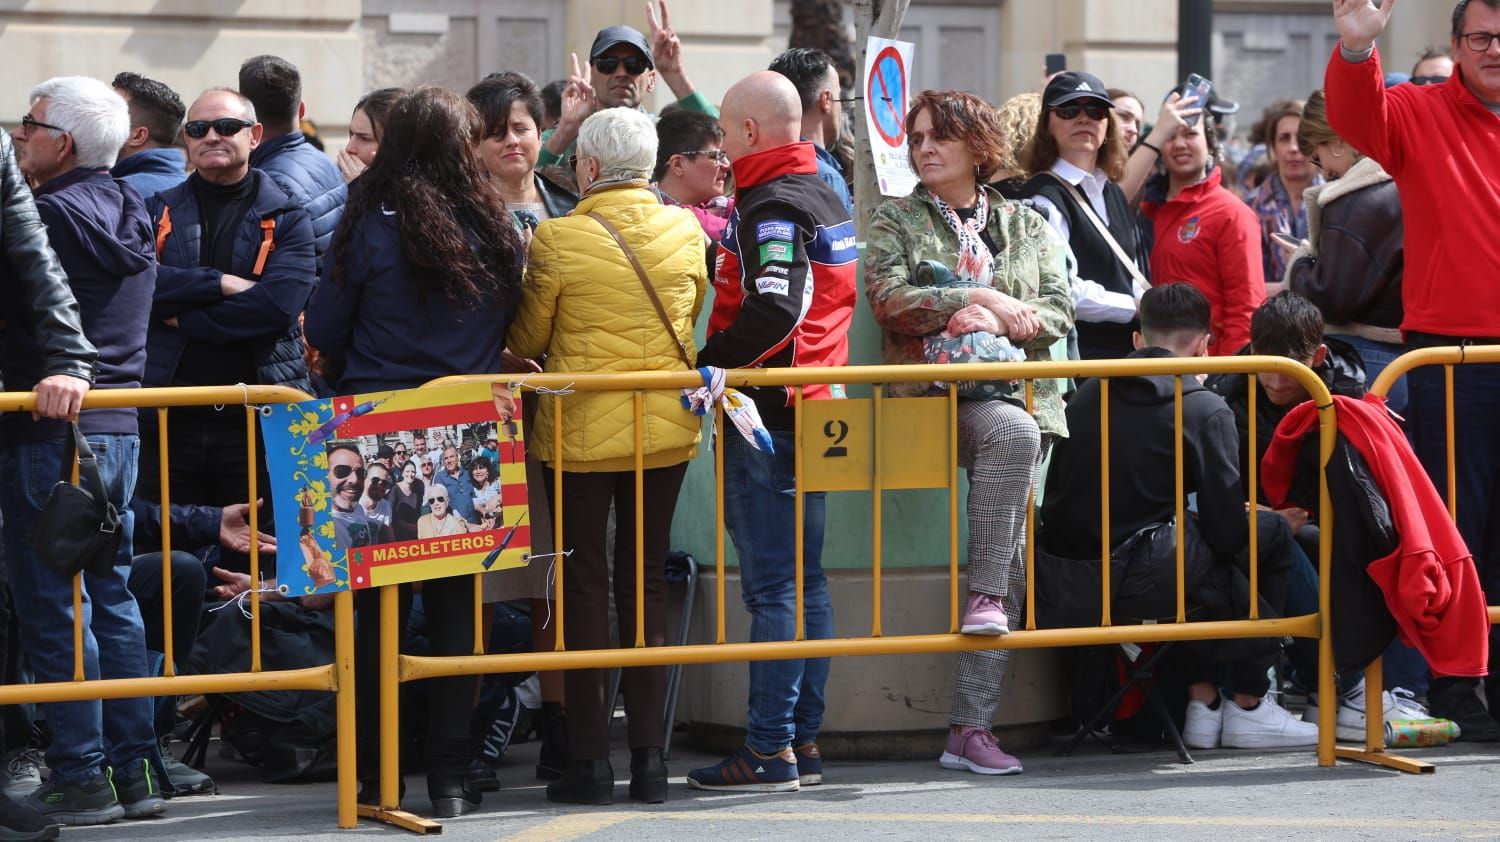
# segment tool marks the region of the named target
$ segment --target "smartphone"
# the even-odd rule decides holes
[[[1045,56],[1045,75],[1049,77],[1067,70],[1066,61],[1066,55],[1062,53],[1052,53]]]
[[[1184,84],[1184,91],[1183,98],[1190,96],[1198,98],[1195,107],[1203,109],[1207,113],[1208,104],[1212,91],[1212,82],[1196,73],[1190,75]],[[1201,114],[1187,119],[1187,125],[1194,126],[1198,124],[1198,120]]]

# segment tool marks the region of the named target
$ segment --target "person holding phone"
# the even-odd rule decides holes
[[[1132,352],[1132,335],[1137,328],[1137,298],[1147,287],[1145,271],[1148,262],[1138,243],[1136,217],[1115,181],[1123,176],[1128,153],[1107,87],[1097,76],[1068,70],[1051,79],[1043,95],[1043,105],[1020,160],[1031,177],[1022,192],[1047,219],[1054,230],[1069,244],[1077,265],[1072,287],[1076,311],[1079,353],[1082,359],[1122,358]]]

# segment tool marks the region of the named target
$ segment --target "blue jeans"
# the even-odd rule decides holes
[[[1500,422],[1500,364],[1470,364],[1454,366],[1454,417],[1455,421],[1457,526],[1476,563],[1482,587],[1491,605],[1500,602]],[[1443,367],[1425,366],[1413,370],[1408,376],[1409,395],[1407,427],[1415,451],[1440,494],[1446,496],[1446,433]],[[1461,344],[1462,339],[1415,333],[1408,334],[1410,348]],[[1500,666],[1500,630],[1492,627],[1490,637],[1490,672]]]
[[[1407,350],[1402,346],[1349,335],[1337,335],[1338,338],[1344,340],[1357,349],[1364,364],[1366,375],[1366,386],[1372,385],[1381,372],[1395,359]],[[1405,415],[1408,403],[1407,377],[1401,377],[1393,384],[1387,396],[1387,404],[1391,410],[1400,415]]]
[[[62,470],[62,441],[7,444],[0,448],[0,505],[5,510],[4,535],[8,571],[25,654],[39,682],[71,682],[74,672],[72,582],[41,564],[30,544],[33,526]],[[126,586],[131,563],[133,520],[127,504],[134,491],[140,445],[135,435],[92,435],[87,438],[97,458],[108,498],[120,510],[123,532],[114,569],[106,576],[83,573],[82,591],[84,675],[89,680],[148,676],[144,626],[136,602]],[[44,704],[44,709],[54,737],[46,755],[48,767],[64,782],[83,783],[100,773],[105,765],[118,766],[153,756],[156,745],[150,699],[143,697]]]
[[[795,633],[795,434],[772,431],[775,454],[761,453],[731,428],[717,440],[724,451],[725,521],[739,559],[743,602],[752,615],[751,638],[752,642],[793,640]],[[822,723],[829,658],[750,662],[747,744],[760,754],[773,754],[789,746],[815,742]],[[833,636],[833,612],[821,563],[825,520],[825,493],[804,494],[803,590],[805,639],[825,639]]]

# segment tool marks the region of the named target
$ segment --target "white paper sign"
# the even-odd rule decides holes
[[[870,37],[868,41],[864,77],[864,109],[875,172],[881,194],[885,196],[904,196],[909,194],[918,181],[910,167],[904,123],[910,100],[910,74],[913,63],[914,47],[912,43]]]

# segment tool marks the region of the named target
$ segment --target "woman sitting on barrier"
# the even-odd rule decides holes
[[[473,107],[457,93],[438,87],[421,87],[404,96],[389,113],[381,149],[350,198],[332,244],[328,275],[310,300],[306,316],[307,337],[316,346],[347,361],[336,393],[354,394],[416,387],[441,376],[468,373],[497,373],[519,290],[523,249],[521,237],[475,153],[483,127]],[[466,676],[433,680],[429,701],[426,752],[429,794],[438,817],[454,816],[477,808],[481,795],[464,780],[470,761],[469,721],[475,698],[475,679]],[[373,801],[380,739],[378,712],[378,592],[371,589],[359,592],[356,652],[361,803]],[[422,594],[433,655],[471,655],[474,637],[474,576],[461,576],[425,582]],[[412,602],[410,587],[401,586],[401,629]],[[444,487],[428,483],[429,494]]]
[[[656,157],[656,134],[650,118],[635,109],[604,109],[585,120],[580,130],[575,168],[584,197],[572,215],[542,222],[531,241],[529,274],[520,312],[510,338],[512,351],[527,358],[546,355],[546,372],[624,372],[689,369],[693,366],[692,329],[706,292],[705,239],[697,220],[684,209],[664,207],[647,187]],[[553,465],[560,455],[563,471],[560,489],[550,468],[544,473],[549,502],[562,495],[563,541],[557,561],[564,582],[565,644],[570,651],[609,647],[606,523],[612,500],[617,515],[614,580],[620,639],[626,646],[638,640],[635,610],[638,587],[644,592],[644,644],[663,645],[666,621],[665,561],[676,499],[700,435],[698,419],[684,410],[675,391],[647,393],[641,420],[633,420],[633,396],[626,391],[543,396],[530,444],[539,457]],[[609,759],[605,670],[571,670],[564,677],[570,762],[564,776],[547,787],[547,798],[564,803],[610,804],[614,778]],[[655,804],[665,799],[667,771],[663,760],[666,666],[625,668],[620,682],[625,694],[631,762],[630,797]],[[636,582],[636,506],[643,507],[644,582]],[[643,497],[636,499],[636,434],[643,441]],[[553,440],[554,416],[563,412],[562,442]]]
[[[1073,316],[1063,243],[1041,217],[980,184],[992,174],[1000,157],[1000,129],[992,107],[970,93],[925,91],[917,97],[906,119],[912,164],[922,182],[909,197],[888,200],[876,210],[869,239],[865,289],[881,331],[885,363],[935,362],[928,350],[951,338],[999,337],[1033,359],[1046,359],[1050,345],[1070,331]],[[965,384],[961,394],[994,394],[993,398],[959,400],[957,423],[959,462],[969,473],[969,596],[960,631],[972,634],[1004,635],[1021,616],[1025,592],[1024,548],[1028,501],[1035,484],[1038,466],[1053,437],[1066,435],[1062,403],[1055,380],[1038,380],[1034,388],[1035,419],[1023,407],[1020,385]],[[990,729],[1010,651],[1000,648],[959,654],[949,737],[941,766],[991,775],[1021,772],[1020,761],[1000,750]],[[931,384],[905,383],[887,387],[892,397],[927,394]],[[947,384],[937,384],[936,393],[946,393]]]

